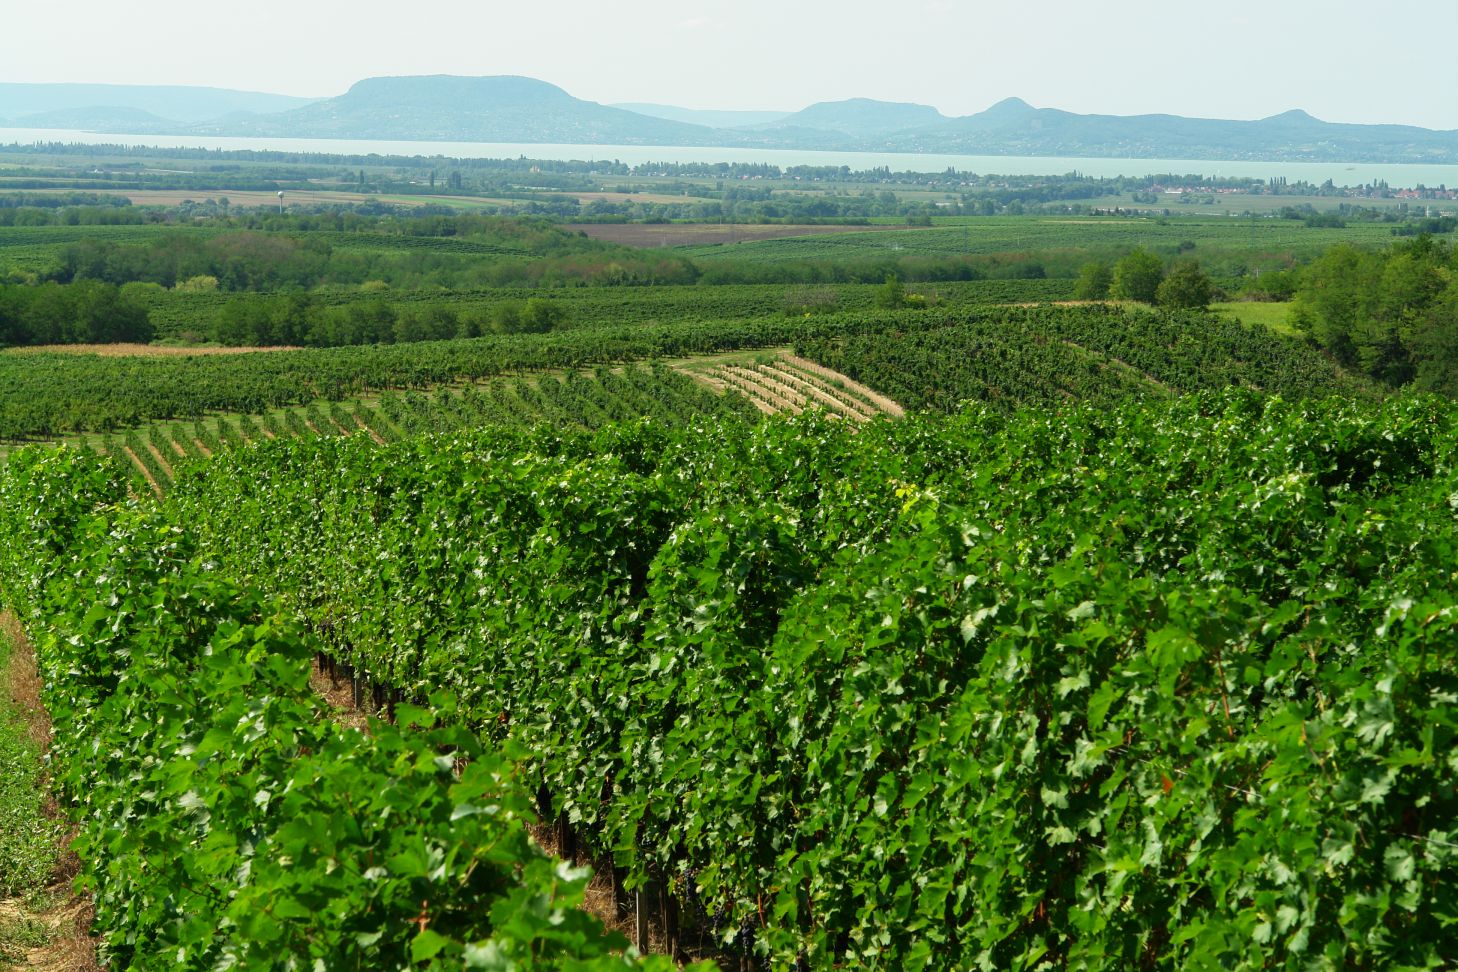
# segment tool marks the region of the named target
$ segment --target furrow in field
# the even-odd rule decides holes
[[[773,392],[781,399],[794,403],[799,411],[820,406],[810,395],[778,377],[774,371],[767,367],[758,365],[751,368],[738,368],[744,373],[751,376],[757,383]]]
[[[803,357],[787,354],[782,360],[800,371],[817,376],[834,385],[844,389],[847,393],[868,403],[880,411],[895,417],[904,417],[905,411],[897,402],[842,374]]]
[[[162,497],[163,493],[162,489],[146,466],[130,446],[123,446],[122,450],[128,460],[135,466],[157,497]]]
[[[782,402],[757,383],[731,371],[726,365],[713,372],[720,380],[746,397],[758,408],[768,414],[777,414],[782,411],[798,410],[790,403]]]
[[[733,365],[728,365],[720,369],[718,373],[733,381],[749,394],[761,398],[775,406],[778,411],[788,411],[799,415],[804,409],[804,399],[780,387],[751,369]]]
[[[835,395],[831,390],[815,382],[793,372],[780,362],[771,368],[765,370],[779,380],[821,403],[835,412],[857,421],[867,421],[874,417],[875,412],[843,397]]]

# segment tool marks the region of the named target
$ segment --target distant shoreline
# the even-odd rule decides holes
[[[355,156],[370,154],[461,159],[516,158],[618,162],[635,165],[651,163],[759,163],[787,168],[797,166],[847,166],[858,171],[884,167],[903,172],[945,172],[948,168],[979,174],[1062,176],[1075,171],[1091,177],[1143,177],[1164,174],[1266,179],[1277,177],[1320,184],[1330,179],[1335,186],[1359,186],[1383,182],[1394,188],[1458,184],[1458,164],[1367,163],[1115,158],[1047,156],[978,156],[949,154],[665,146],[339,139],[233,136],[151,135],[88,132],[76,130],[0,128],[0,146],[44,143],[316,153]]]

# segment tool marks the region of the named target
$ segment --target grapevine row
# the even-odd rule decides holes
[[[490,742],[521,746],[523,776],[552,796],[552,808],[638,880],[662,881],[692,914],[775,966],[883,963],[895,967],[1303,967],[1307,964],[1423,967],[1458,961],[1445,930],[1454,906],[1455,709],[1458,600],[1450,565],[1458,547],[1453,406],[1432,402],[1298,404],[1229,393],[1162,403],[872,423],[855,432],[818,419],[672,429],[645,425],[569,435],[496,429],[377,446],[363,438],[306,440],[227,455],[178,485],[164,506],[222,572],[280,598],[367,679],[416,695],[446,689],[460,699],[462,719]]]

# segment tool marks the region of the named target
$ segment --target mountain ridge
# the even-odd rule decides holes
[[[174,125],[187,125],[206,121],[239,111],[258,114],[289,110],[321,99],[203,86],[0,82],[0,119],[13,121],[60,112],[135,110],[144,111]],[[68,127],[63,125],[38,125],[34,127]]]
[[[365,78],[334,98],[308,99],[215,89],[173,87],[0,84],[0,118],[31,127],[83,128],[133,125],[139,134],[317,137],[358,139],[793,149],[947,154],[1231,160],[1458,164],[1458,132],[1399,125],[1362,125],[1321,121],[1299,107],[1257,120],[1205,119],[1168,114],[1106,115],[1035,107],[1019,98],[1005,98],[976,114],[950,118],[929,105],[858,98],[816,103],[796,112],[710,112],[663,105],[611,106],[581,99],[548,82],[521,76],[425,75]],[[170,116],[157,99],[169,95],[182,99]],[[198,120],[195,113],[222,104],[229,109]],[[83,105],[88,94],[109,99]],[[753,124],[721,124],[768,117]]]

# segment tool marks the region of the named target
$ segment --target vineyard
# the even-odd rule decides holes
[[[381,200],[350,211],[187,202],[171,210],[13,202],[0,239],[0,406],[0,633],[33,654],[53,738],[45,774],[70,828],[95,951],[108,969],[655,970],[1410,970],[1458,967],[1458,405],[1396,388],[1372,356],[1428,370],[1451,346],[1450,251],[1427,237],[1384,253],[1337,250],[1317,330],[1308,299],[1335,241],[1376,247],[1394,228],[1353,219],[936,216],[978,201],[950,185],[900,213],[895,195],[827,193],[826,206],[877,206],[914,227],[700,246],[626,248],[539,219],[394,210]],[[1291,338],[1214,313],[1070,300],[1136,246],[1156,270],[1194,268],[1238,299],[1290,300]],[[625,218],[614,208],[700,205],[687,182],[658,202],[605,192],[592,218]],[[797,198],[736,177],[717,207]],[[251,169],[207,175],[208,155],[152,180],[260,179]],[[328,177],[361,191],[389,174],[364,159]],[[549,166],[525,186],[587,179]],[[435,164],[395,177],[435,187]],[[1344,319],[1359,291],[1372,313]]]
[[[1323,355],[1261,329],[1208,315],[1080,310],[995,318],[972,314],[928,318],[902,327],[833,336],[805,336],[796,341],[798,354],[879,390],[910,407],[947,410],[968,399],[1009,405],[1085,400],[1112,403],[1137,394],[1167,395],[1242,386],[1296,398],[1334,393],[1363,394],[1363,383],[1338,371]]]
[[[867,421],[879,415],[902,417],[905,411],[895,402],[867,387],[805,359],[783,354],[757,356],[751,360],[697,359],[680,366],[680,370],[718,392],[735,399],[742,399],[765,414],[791,413],[800,414],[808,410],[820,410],[830,415],[858,422]]]
[[[615,422],[644,419],[679,427],[700,416],[733,414],[749,420],[757,415],[753,398],[699,381],[682,372],[656,365],[610,369],[602,366],[594,372],[491,381],[459,387],[441,385],[428,392],[385,393],[370,401],[321,402],[259,414],[222,415],[190,422],[160,422],[124,434],[81,438],[75,443],[99,456],[111,456],[157,494],[168,488],[183,464],[253,443],[302,438],[365,435],[382,444],[415,435],[448,432],[483,426],[597,429]],[[862,400],[845,393],[847,413]],[[870,409],[861,406],[851,417],[869,417]]]
[[[997,399],[1003,406],[1081,398],[1110,402],[1129,392],[1164,394],[1240,385],[1290,397],[1318,396],[1338,392],[1370,394],[1369,387],[1298,343],[1212,316],[1128,310],[1115,307],[971,307],[903,311],[681,320],[577,327],[541,334],[223,356],[123,358],[53,353],[0,354],[0,442],[50,438],[83,432],[115,432],[156,420],[197,420],[218,412],[258,413],[320,401],[340,401],[379,391],[420,389],[451,382],[796,345],[800,354],[911,407],[949,407],[964,398]]]
[[[988,407],[861,425],[818,418],[619,424],[570,433],[496,427],[380,443],[368,436],[298,438],[233,449],[187,467],[165,499],[127,499],[127,477],[110,461],[65,450],[19,451],[0,476],[0,590],[35,633],[57,731],[56,777],[81,819],[85,882],[96,891],[98,929],[120,968],[303,965],[442,968],[611,962],[612,940],[578,911],[582,876],[541,856],[523,832],[537,813],[584,847],[626,890],[653,888],[669,924],[713,935],[728,956],[768,968],[1435,968],[1452,964],[1458,863],[1453,644],[1458,634],[1455,408],[1434,400],[1294,402],[1229,390],[1177,399],[1008,411]],[[395,717],[363,735],[323,719],[305,684],[313,653],[350,672]]]
[[[722,321],[788,314],[870,311],[874,308],[874,284],[808,285],[794,288],[776,284],[727,285],[710,287],[690,287],[502,288],[365,292],[355,289],[326,290],[306,295],[310,310],[388,307],[395,316],[443,311],[459,319],[511,302],[522,303],[534,297],[548,299],[565,313],[560,329],[592,329],[634,323],[668,323],[698,320]],[[278,301],[299,298],[266,294],[171,291],[150,288],[138,291],[134,297],[146,304],[158,339],[176,339],[186,334],[214,335],[220,314],[228,307],[269,307]],[[1072,280],[986,280],[941,282],[925,288],[944,306],[975,306],[1060,301],[1072,298]]]

